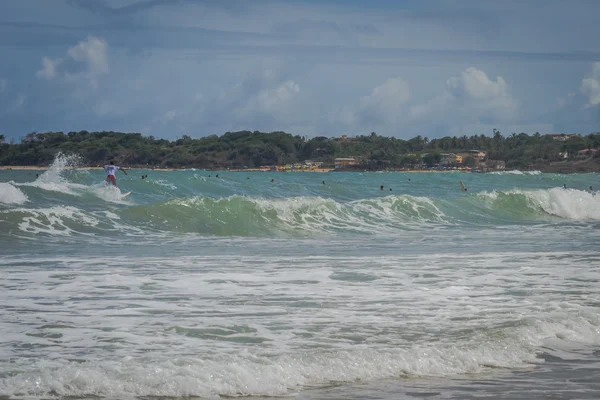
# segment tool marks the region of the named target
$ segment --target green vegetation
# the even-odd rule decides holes
[[[360,168],[376,169],[410,167],[418,165],[435,165],[443,159],[443,154],[452,153],[460,154],[474,149],[486,152],[489,159],[505,161],[507,168],[525,168],[532,165],[542,166],[565,159],[559,153],[568,152],[568,159],[575,159],[579,150],[600,148],[600,134],[562,136],[517,134],[505,137],[495,129],[492,136],[476,135],[469,137],[447,137],[429,140],[420,136],[407,140],[380,136],[373,132],[369,135],[336,138],[316,137],[306,141],[300,137],[283,132],[264,133],[255,131],[228,132],[220,136],[213,135],[197,139],[186,136],[174,141],[145,137],[138,133],[100,132],[61,132],[31,133],[22,138],[21,143],[15,144],[4,143],[4,136],[0,134],[0,165],[49,165],[58,152],[79,154],[87,165],[102,165],[109,159],[123,165],[145,167],[252,168],[264,165],[283,165],[308,160],[321,161],[331,166],[335,157],[354,157],[359,163]],[[463,165],[471,166],[476,161],[471,157],[465,157]]]

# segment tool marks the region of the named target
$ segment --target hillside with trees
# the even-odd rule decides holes
[[[492,136],[481,135],[437,138],[430,140],[426,137],[418,136],[408,140],[380,136],[373,132],[367,135],[330,138],[321,136],[306,140],[300,136],[282,132],[267,133],[255,131],[228,132],[220,136],[213,135],[195,139],[185,135],[179,139],[172,141],[134,133],[81,131],[64,133],[60,132],[30,133],[23,137],[20,143],[5,144],[4,136],[0,134],[0,165],[10,166],[29,165],[42,166],[50,164],[57,153],[78,154],[86,165],[103,165],[108,160],[113,160],[119,164],[140,167],[167,167],[174,168],[191,167],[212,169],[235,168],[255,168],[260,166],[289,164],[308,160],[319,161],[331,165],[336,157],[354,157],[359,163],[358,168],[369,169],[398,168],[439,163],[445,153],[462,153],[474,149],[486,152],[488,159],[506,161],[506,168],[521,169],[534,166],[539,170],[553,165],[580,162],[577,151],[600,148],[600,133],[585,135],[529,135],[525,133],[515,134],[506,137],[495,129]],[[469,167],[472,161],[467,158],[462,162]],[[596,154],[592,168],[596,168],[598,158]]]

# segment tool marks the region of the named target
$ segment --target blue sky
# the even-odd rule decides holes
[[[243,129],[268,131],[281,130],[312,137],[362,134],[372,132],[399,137],[489,134],[496,128],[505,133],[600,132],[600,47],[599,0],[495,0],[349,1],[127,0],[0,0],[0,132],[15,140],[31,131],[112,130],[135,132],[173,139],[186,134],[196,137]]]

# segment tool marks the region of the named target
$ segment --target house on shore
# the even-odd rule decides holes
[[[357,165],[357,161],[353,158],[337,158],[335,159],[334,160],[334,168],[337,169],[348,168],[346,167]]]
[[[486,160],[485,162],[481,162],[479,165],[479,170],[483,172],[501,171],[505,170],[506,166],[506,162],[502,160]]]
[[[583,149],[578,151],[577,156],[579,158],[583,158],[592,157],[596,155],[598,150],[596,149]]]

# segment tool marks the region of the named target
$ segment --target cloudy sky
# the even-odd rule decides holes
[[[491,134],[493,127],[507,133],[600,132],[600,0],[321,0],[264,1],[215,0],[0,0],[0,133],[16,139],[31,131],[118,130],[174,139],[184,134],[196,137],[236,130],[282,130],[307,136],[377,133],[398,137]]]

